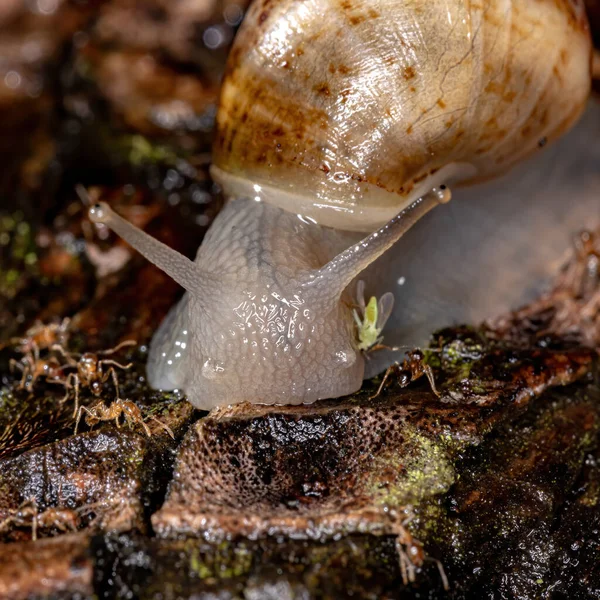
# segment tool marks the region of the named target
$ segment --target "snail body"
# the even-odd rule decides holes
[[[204,409],[240,402],[297,404],[351,393],[394,357],[385,352],[372,359],[357,340],[354,290],[358,278],[365,279],[368,294],[384,295],[405,271],[416,291],[429,273],[406,270],[406,259],[418,263],[429,251],[427,236],[440,237],[426,225],[451,198],[446,183],[494,177],[570,127],[583,110],[590,86],[590,42],[579,2],[487,1],[478,7],[468,2],[365,2],[359,5],[329,0],[273,0],[254,4],[235,44],[224,83],[215,146],[213,175],[229,198],[191,261],[135,228],[102,203],[89,210],[92,220],[110,227],[187,290],[154,335],[147,368],[150,385],[164,389],[182,389],[194,405]],[[477,275],[464,269],[441,286],[429,285],[427,300],[408,306],[399,294],[384,339],[403,344],[423,343],[431,326],[451,323],[456,317],[512,305],[517,298],[505,293],[498,302],[478,301],[470,312],[455,310],[472,299],[464,298],[465,284],[480,285]],[[528,197],[507,200],[502,191],[476,186],[457,203],[456,214],[468,229],[481,217],[510,231]],[[465,236],[466,247],[444,230],[444,243],[435,250],[464,260],[480,246],[491,261],[499,236]],[[564,212],[564,201],[550,203]],[[525,251],[523,235],[517,247]]]
[[[338,253],[354,236],[316,225],[269,204],[246,199],[230,199],[214,221],[193,262],[139,230],[116,214],[103,202],[90,208],[90,219],[107,225],[184,287],[187,293],[167,316],[152,341],[147,369],[150,386],[162,389],[183,389],[192,404],[204,409],[243,401],[298,404],[350,393],[360,388],[364,375],[364,358],[356,344],[350,296],[345,291],[355,277],[388,249],[420,218],[438,204],[449,200],[448,189],[433,189],[377,231]]]

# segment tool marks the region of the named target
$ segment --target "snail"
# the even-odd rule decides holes
[[[242,402],[296,404],[349,394],[359,389],[363,380],[389,364],[401,349],[371,353],[357,341],[355,288],[379,295],[393,291],[397,302],[386,301],[385,341],[408,345],[424,343],[434,327],[463,318],[481,317],[519,301],[545,278],[565,247],[556,245],[552,224],[570,213],[564,185],[540,186],[539,168],[560,170],[563,143],[541,151],[541,147],[564,134],[583,114],[590,89],[591,44],[581,1],[451,1],[261,0],[251,7],[234,43],[223,82],[211,173],[228,198],[192,261],[139,230],[101,202],[90,209],[91,221],[105,224],[187,290],[167,316],[152,339],[147,368],[149,383],[158,389],[183,389],[191,403],[202,409]],[[600,201],[589,193],[572,216],[584,219]],[[456,190],[450,203],[449,185],[481,182],[497,177],[505,178]],[[523,274],[513,280],[501,278],[514,270]],[[533,162],[510,170],[534,153]],[[592,124],[596,128],[600,119],[592,110]]]

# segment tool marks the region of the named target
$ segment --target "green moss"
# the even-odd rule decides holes
[[[600,503],[600,487],[597,481],[586,490],[583,496],[580,497],[578,501],[581,505],[591,508],[597,507]]]
[[[473,367],[481,360],[488,345],[482,337],[474,330],[465,327],[456,333],[454,339],[443,338],[442,344],[439,348],[440,366],[454,381],[459,381],[470,378]]]
[[[471,550],[466,542],[463,527],[463,522],[449,514],[443,497],[435,497],[414,507],[414,517],[405,524],[412,535],[421,542],[429,552],[433,547],[438,549],[436,553],[441,558],[440,551],[448,556],[452,556],[452,563],[461,562]],[[447,559],[441,559],[444,564]]]
[[[115,134],[99,126],[98,136],[106,154],[113,160],[131,165],[136,168],[142,168],[157,165],[168,167],[176,167],[179,161],[185,159],[183,155],[168,146],[154,142],[139,134]]]
[[[38,261],[37,248],[33,231],[29,223],[24,220],[24,215],[20,210],[13,213],[0,214],[0,248],[3,259],[0,265],[0,295],[10,299],[15,297],[21,287],[21,283],[29,275],[34,275],[38,273],[37,265]]]
[[[233,545],[228,542],[222,542],[208,552],[205,547],[201,548],[197,540],[188,540],[184,546],[184,551],[189,557],[189,570],[192,575],[202,580],[211,579],[230,579],[248,574],[251,570],[253,563],[253,553],[243,545]]]
[[[213,571],[203,561],[198,551],[193,550],[190,555],[190,564],[189,562],[190,569],[195,575],[201,579],[205,579],[209,577],[213,577]]]
[[[151,143],[148,139],[140,135],[124,135],[118,139],[118,144],[131,164],[135,166],[140,166],[148,164],[175,164],[179,158],[172,150],[165,146]]]
[[[365,480],[365,492],[378,504],[393,506],[403,506],[420,502],[427,498],[446,492],[455,480],[455,471],[446,448],[442,443],[424,435],[414,428],[407,424],[403,431],[405,441],[401,451],[378,456],[372,462],[370,471]]]
[[[130,448],[133,452],[126,461],[135,466],[135,468],[142,468],[144,463],[145,453],[140,447]]]

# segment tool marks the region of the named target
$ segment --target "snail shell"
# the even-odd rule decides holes
[[[294,213],[300,213],[326,226],[369,232],[391,219],[401,208],[436,185],[456,179],[483,179],[496,175],[568,129],[582,112],[590,89],[590,42],[583,4],[578,0],[543,1],[455,0],[260,0],[253,4],[236,39],[223,84],[212,174],[230,197],[258,197]]]
[[[432,327],[517,304],[521,288],[509,286],[504,295],[505,273],[517,268],[524,275],[510,283],[522,283],[534,272],[536,286],[561,251],[549,236],[544,246],[548,253],[530,252],[531,239],[558,231],[547,227],[571,212],[565,191],[573,186],[571,177],[552,182],[557,194],[542,185],[545,165],[542,153],[532,182],[524,171],[495,188],[477,186],[450,202],[446,181],[491,178],[567,129],[582,112],[590,87],[590,41],[579,1],[488,0],[482,3],[441,0],[422,1],[270,0],[254,4],[234,48],[223,86],[213,172],[229,198],[191,261],[119,218],[105,203],[91,208],[90,218],[111,228],[187,289],[182,301],[173,308],[152,339],[147,370],[152,387],[184,390],[192,403],[202,409],[240,402],[297,404],[347,394],[359,389],[364,376],[377,372],[396,357],[383,353],[374,359],[364,353],[371,342],[358,339],[352,308],[356,278],[366,279],[366,292],[383,296],[382,313],[393,311],[388,291],[399,292],[385,337],[403,344],[423,343]],[[585,194],[578,205],[577,217],[598,209],[598,194]],[[410,287],[397,290],[396,281],[409,278]],[[585,145],[578,147],[577,160],[585,158]],[[440,269],[428,269],[430,257]],[[537,210],[545,219],[531,218]],[[499,250],[512,248],[512,257]]]

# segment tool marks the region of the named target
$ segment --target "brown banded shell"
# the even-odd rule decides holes
[[[214,176],[228,195],[261,198],[326,225],[344,229],[371,230],[389,220],[414,197],[445,181],[483,179],[494,176],[564,132],[581,114],[590,89],[590,39],[582,0],[380,0],[262,0],[253,4],[237,37],[223,84],[214,154]]]

